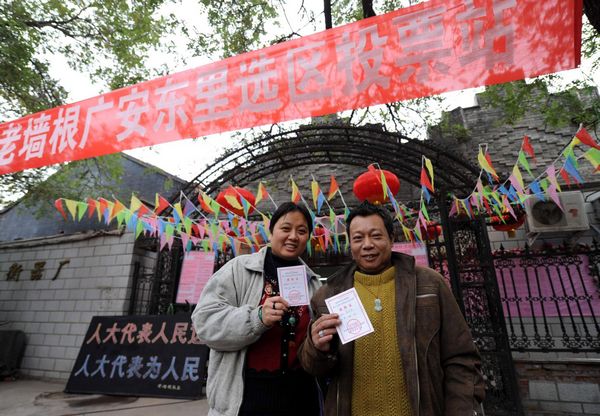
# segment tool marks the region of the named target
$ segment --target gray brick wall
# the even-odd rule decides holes
[[[68,241],[74,236],[22,241],[20,247],[14,243],[0,244],[0,322],[7,322],[1,329],[13,329],[25,331],[27,338],[27,345],[22,366],[22,373],[32,376],[62,379],[68,378],[91,318],[95,315],[122,315],[128,312],[134,245],[134,239],[131,233],[122,234],[106,235],[79,241]],[[41,280],[30,280],[35,262],[46,262]],[[11,266],[16,263],[23,267],[18,281],[7,280],[7,274]],[[56,280],[51,280],[62,260],[71,260],[61,270]]]
[[[523,405],[527,416],[560,415],[600,415],[600,361],[596,358],[585,359],[580,356],[569,358],[564,354],[560,357],[553,357],[546,353],[542,358],[517,359],[515,363],[520,382]]]

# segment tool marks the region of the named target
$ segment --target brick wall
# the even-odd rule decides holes
[[[546,358],[542,360],[515,360],[515,365],[518,376],[524,410],[528,416],[557,415],[600,415],[600,359],[574,359],[562,358],[556,359]]]
[[[135,239],[131,233],[109,232],[92,232],[92,233],[27,240],[17,243],[0,244],[0,322],[6,322],[0,329],[12,329],[25,331],[27,338],[27,345],[22,365],[22,373],[30,376],[63,379],[68,378],[92,315],[126,315],[130,296],[131,272]],[[46,262],[39,280],[30,280],[37,262]],[[19,264],[22,269],[17,280],[7,280],[11,265],[15,269]],[[56,280],[52,280],[61,261],[70,260],[61,270]]]

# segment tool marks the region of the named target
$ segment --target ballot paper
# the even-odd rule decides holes
[[[325,300],[329,312],[338,314],[341,321],[341,325],[336,327],[340,340],[344,344],[373,332],[374,330],[372,325],[355,288],[351,288]]]
[[[280,294],[283,298],[287,300],[290,306],[309,305],[310,299],[308,289],[306,269],[302,264],[298,266],[283,267],[277,268],[278,279]]]

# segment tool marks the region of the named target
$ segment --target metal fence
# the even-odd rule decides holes
[[[543,351],[600,352],[600,287],[599,283],[600,267],[600,247],[595,240],[592,246],[546,246],[539,250],[531,250],[527,245],[523,250],[507,251],[502,248],[493,254],[494,263],[511,349],[518,351]]]

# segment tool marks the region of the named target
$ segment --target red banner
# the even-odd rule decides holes
[[[582,0],[435,0],[244,54],[211,64],[138,84],[76,103],[37,113],[0,125],[0,174],[67,161],[87,158],[160,143],[295,119],[328,114],[351,109],[425,96],[472,87],[511,81],[577,67],[580,55]]]

